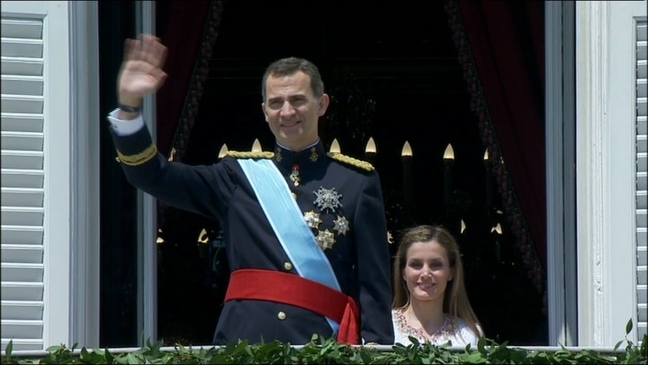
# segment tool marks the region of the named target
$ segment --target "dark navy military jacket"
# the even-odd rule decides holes
[[[273,159],[289,185],[303,213],[316,214],[322,220],[313,231],[315,235],[326,230],[333,233],[334,243],[323,249],[333,269],[343,292],[353,297],[359,305],[361,314],[361,336],[366,343],[393,344],[393,330],[390,305],[392,296],[390,274],[390,262],[385,213],[379,177],[369,163],[345,157],[335,159],[328,155],[320,142],[311,148],[296,153],[277,146],[274,154],[266,152],[267,157]],[[169,161],[157,151],[146,127],[134,134],[129,136],[119,136],[113,133],[113,140],[128,181],[138,188],[173,206],[218,220],[223,230],[230,269],[262,269],[297,273],[277,238],[236,158],[227,156],[214,165],[195,166]],[[325,318],[302,308],[271,302],[246,300],[225,302],[213,339],[214,345],[221,345],[237,339],[247,340],[251,343],[278,341],[293,344],[309,343],[314,333],[329,339],[334,333]],[[329,191],[334,188],[340,204],[334,212],[323,208],[316,192]],[[299,185],[295,186],[290,177],[294,165],[299,165]],[[340,219],[346,223],[348,231],[342,232]],[[246,156],[243,152],[236,157]]]

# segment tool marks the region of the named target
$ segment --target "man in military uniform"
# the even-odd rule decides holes
[[[119,107],[108,116],[119,160],[128,179],[134,186],[171,205],[219,220],[223,229],[228,260],[232,273],[222,312],[213,339],[215,346],[239,339],[256,343],[276,340],[292,344],[307,344],[315,333],[326,338],[335,336],[339,342],[353,344],[367,343],[392,344],[390,266],[385,213],[379,178],[371,164],[344,155],[326,152],[318,134],[318,119],[325,113],[329,103],[319,71],[312,63],[302,59],[290,58],[277,61],[269,66],[262,80],[263,113],[277,141],[273,152],[231,152],[219,162],[209,166],[193,166],[169,161],[158,152],[140,114],[143,97],[156,91],[168,76],[162,70],[167,50],[154,35],[142,35],[138,40],[126,40],[126,53],[118,78]]]

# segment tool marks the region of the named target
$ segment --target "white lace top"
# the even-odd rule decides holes
[[[472,347],[476,348],[478,340],[478,338],[462,319],[458,318],[454,318],[445,313],[444,323],[442,327],[430,336],[430,340],[424,335],[421,329],[416,329],[410,326],[404,315],[403,309],[392,309],[392,317],[395,343],[400,343],[406,346],[411,344],[409,336],[417,338],[420,343],[430,342],[437,345],[442,345],[450,341],[452,346],[458,346],[463,347],[470,343]]]

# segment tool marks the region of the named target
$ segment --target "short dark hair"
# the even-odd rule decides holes
[[[317,67],[310,61],[302,58],[292,57],[276,60],[268,66],[262,78],[262,95],[264,103],[266,99],[266,87],[267,79],[271,76],[276,77],[289,76],[301,71],[310,77],[311,90],[316,98],[321,98],[324,93],[324,84],[320,73]]]

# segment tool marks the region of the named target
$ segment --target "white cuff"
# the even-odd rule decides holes
[[[125,136],[134,134],[138,131],[145,126],[145,124],[142,116],[140,113],[135,119],[129,120],[121,120],[116,117],[119,109],[115,109],[109,114],[107,118],[111,124],[111,126],[116,134],[120,136]]]

